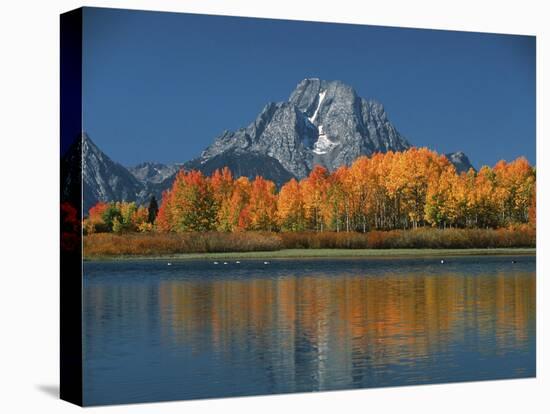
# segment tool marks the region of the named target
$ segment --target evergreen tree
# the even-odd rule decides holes
[[[148,223],[149,223],[153,224],[155,221],[158,214],[159,209],[157,201],[154,195],[151,198],[148,208]]]

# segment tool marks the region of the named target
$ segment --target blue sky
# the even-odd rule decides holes
[[[145,161],[183,162],[195,157],[225,129],[233,130],[251,123],[267,102],[286,100],[299,81],[309,76],[342,81],[354,87],[360,96],[382,102],[393,125],[415,146],[426,146],[439,152],[464,151],[476,167],[486,164],[492,165],[500,159],[510,160],[522,155],[535,164],[535,37],[274,20],[86,8],[84,14],[83,51],[83,86],[84,128],[101,149],[116,161],[129,166]]]

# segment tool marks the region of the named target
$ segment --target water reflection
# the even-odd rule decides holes
[[[453,381],[533,376],[535,372],[535,292],[534,261],[516,270],[502,265],[472,263],[465,259],[444,273],[426,271],[422,264],[397,271],[394,266],[371,275],[355,265],[337,264],[339,270],[297,270],[299,266],[286,264],[271,273],[262,271],[259,277],[240,277],[212,270],[196,277],[149,268],[149,277],[136,277],[132,269],[94,268],[85,288],[85,321],[86,341],[85,397],[89,403],[123,402],[336,389]]]

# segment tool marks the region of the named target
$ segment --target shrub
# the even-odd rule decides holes
[[[421,228],[413,230],[373,231],[367,233],[343,232],[284,232],[280,233],[270,232],[209,232],[163,233],[150,232],[138,233],[100,233],[88,234],[84,239],[84,251],[86,256],[149,255],[164,255],[186,253],[269,251],[284,249],[354,249],[447,248],[487,248],[534,247],[536,243],[536,229],[526,225],[502,229],[451,229]]]
[[[155,255],[164,255],[184,253],[236,252],[278,250],[282,248],[281,240],[276,233],[258,233],[254,232],[240,233],[225,233],[210,232],[206,233],[129,233],[125,234],[97,233],[87,235],[84,240],[84,250],[85,256]]]

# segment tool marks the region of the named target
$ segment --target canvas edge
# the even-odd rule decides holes
[[[82,158],[81,151],[73,152],[69,150],[76,145],[81,147],[82,121],[82,41],[83,9],[79,8],[60,15],[60,212],[61,216],[60,225],[60,398],[71,403],[83,406],[83,361],[82,318],[82,183]],[[66,222],[67,208],[71,208],[75,219],[71,226]],[[73,157],[69,160],[68,153],[72,153]]]

